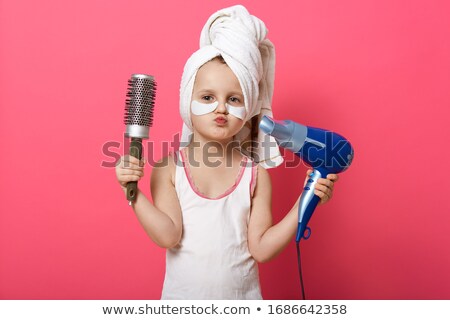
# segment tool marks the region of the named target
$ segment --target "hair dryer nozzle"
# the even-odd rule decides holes
[[[273,137],[281,147],[286,148],[294,152],[298,152],[301,148],[305,140],[307,132],[307,127],[288,120],[281,121],[275,120],[267,116],[263,116],[260,122],[259,126],[262,131],[267,134]]]
[[[289,129],[286,127],[284,122],[282,121],[277,121],[267,116],[263,116],[263,117],[260,123],[260,128],[263,132],[272,136],[276,139],[281,141],[285,140],[289,141],[291,137],[291,133]]]

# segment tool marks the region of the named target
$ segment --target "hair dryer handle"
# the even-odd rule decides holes
[[[298,212],[298,228],[296,238],[296,242],[300,242],[301,238],[308,239],[311,232],[309,227],[307,226],[312,215],[321,198],[314,194],[314,190],[318,179],[322,177],[322,173],[315,169],[310,175],[304,188],[301,196],[299,201]],[[305,230],[309,232],[305,235]]]

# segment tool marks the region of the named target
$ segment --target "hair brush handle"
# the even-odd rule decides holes
[[[138,138],[132,138],[130,144],[129,154],[134,157],[140,160],[141,160],[142,152],[142,139]],[[138,189],[137,186],[137,181],[131,181],[127,183],[127,201],[128,199],[130,206],[136,199]]]

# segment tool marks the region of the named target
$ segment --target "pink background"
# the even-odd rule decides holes
[[[182,123],[178,112],[179,84],[184,63],[191,53],[197,49],[200,30],[210,14],[219,9],[237,3],[233,1],[114,1],[0,0],[0,171],[0,299],[159,299],[164,275],[165,252],[149,240],[129,207],[115,179],[114,169],[102,167],[102,162],[114,162],[113,158],[102,153],[102,146],[109,141],[122,142],[124,104],[127,80],[132,73],[151,73],[158,81],[157,99],[151,139],[155,144],[154,160],[162,156],[161,144],[179,131]],[[277,51],[276,81],[273,105],[277,119],[291,119],[307,125],[331,129],[349,138],[357,152],[351,169],[341,175],[331,202],[319,208],[311,221],[312,233],[310,240],[301,243],[306,294],[311,299],[450,299],[450,231],[449,179],[450,33],[449,6],[447,1],[354,0],[336,1],[262,1],[241,1],[255,15],[265,21]],[[295,249],[294,242],[276,259],[260,266],[263,294],[266,299],[298,299],[300,295]],[[290,209],[298,195],[307,167],[272,169],[274,218],[278,221]],[[147,166],[146,175],[140,185],[148,195],[151,167]],[[109,149],[122,152],[122,147]]]

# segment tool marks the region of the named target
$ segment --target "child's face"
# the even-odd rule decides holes
[[[244,101],[244,97],[238,79],[227,65],[215,59],[206,63],[198,70],[194,85],[191,104],[195,104],[195,112],[191,111],[191,119],[193,127],[193,131],[208,140],[221,141],[230,140],[243,127],[244,123],[242,119],[245,114]],[[232,114],[227,111],[233,109]],[[202,108],[205,108],[205,112],[202,112]]]

